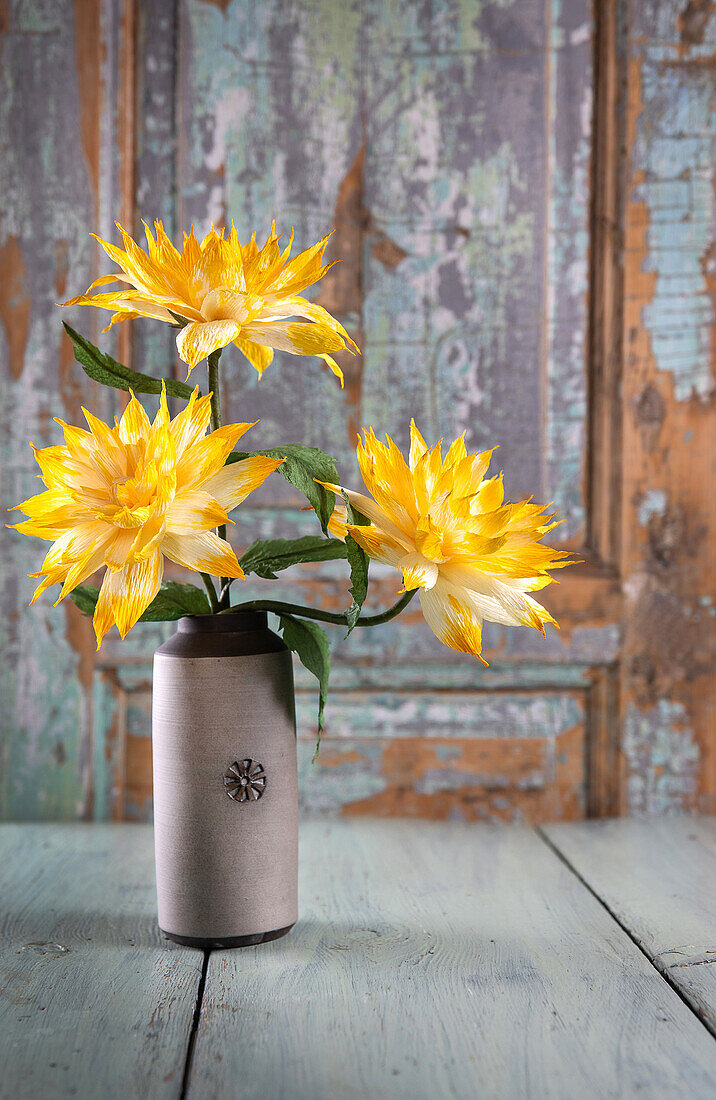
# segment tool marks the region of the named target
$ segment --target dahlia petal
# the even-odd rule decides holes
[[[353,507],[373,524],[390,536],[398,544],[404,547],[406,552],[415,548],[412,542],[388,514],[371,498],[331,483],[322,482],[316,479],[323,487],[339,495],[343,493]]]
[[[347,508],[345,504],[341,504],[336,501],[334,505],[333,511],[327,525],[328,532],[334,537],[341,541],[345,541],[347,530]]]
[[[224,347],[233,341],[239,334],[242,327],[235,322],[228,320],[217,320],[208,322],[193,322],[181,329],[176,338],[177,349],[180,357],[189,367],[189,373],[203,359],[216,350]]]
[[[319,356],[328,366],[331,371],[339,380],[342,390],[344,387],[344,376],[342,371],[338,365],[332,357],[331,355],[323,354]]]
[[[105,545],[101,543],[94,546],[70,568],[64,581],[62,589],[58,598],[55,602],[55,607],[72,591],[100,568],[104,563]]]
[[[502,474],[496,477],[483,482],[478,491],[475,500],[475,509],[481,513],[489,513],[501,507],[504,499],[504,487],[502,479]]]
[[[341,350],[346,346],[343,338],[332,328],[324,324],[296,322],[253,322],[243,326],[242,334],[254,343],[298,355],[320,355]]]
[[[405,555],[405,547],[380,528],[373,525],[358,525],[346,524],[345,529],[365,552],[370,558],[392,566],[399,567],[399,562]]]
[[[452,649],[477,656],[485,667],[487,663],[481,656],[482,621],[473,605],[439,582],[430,590],[420,590],[421,607],[427,624],[439,640]]]
[[[261,377],[264,371],[271,363],[273,359],[273,349],[259,344],[254,343],[240,334],[234,341],[235,346],[242,352]]]
[[[331,329],[343,337],[346,345],[355,352],[359,351],[358,347],[349,335],[345,328],[324,308],[299,296],[289,296],[281,295],[269,301],[256,319],[257,322],[271,322],[285,320],[294,316],[301,316]]]
[[[543,632],[544,623],[554,623],[552,616],[539,604],[522,590],[521,585],[502,578],[491,576],[482,570],[452,563],[440,567],[441,581],[451,586],[451,590],[458,589],[478,608],[483,618],[507,625],[524,625],[533,627]]]
[[[418,462],[428,450],[427,446],[413,419],[411,419],[410,430],[411,441],[409,463],[411,471],[414,470]]]
[[[203,489],[190,489],[176,496],[166,512],[166,530],[168,534],[181,535],[207,530],[232,522],[228,517],[226,511],[212,493]]]
[[[209,478],[223,467],[226,459],[238,441],[256,422],[226,425],[205,436],[186,449],[176,464],[177,490],[195,486]]]
[[[170,429],[174,444],[177,458],[181,457],[186,449],[192,446],[204,437],[211,418],[211,393],[199,399],[198,394],[198,387],[196,387],[190,397],[188,404],[171,422]]]
[[[428,590],[433,588],[438,578],[438,566],[433,562],[429,561],[417,552],[412,552],[399,559],[398,566],[402,573],[405,592],[419,588]]]
[[[255,456],[226,465],[204,482],[204,487],[208,493],[213,494],[223,507],[230,511],[243,501],[248,495],[262,484],[274,470],[278,468],[284,460],[261,456]]]
[[[147,437],[151,430],[151,423],[143,407],[132,392],[130,401],[126,407],[119,422],[119,438],[125,443],[131,444]]]
[[[196,534],[178,535],[168,534],[162,544],[162,550],[165,555],[178,564],[217,576],[240,578],[245,576],[229,543],[222,539],[212,532],[202,532]]]
[[[99,650],[103,637],[115,622],[123,639],[150,604],[159,590],[163,573],[163,561],[161,553],[157,552],[144,560],[115,571],[106,570],[94,614],[93,622]]]

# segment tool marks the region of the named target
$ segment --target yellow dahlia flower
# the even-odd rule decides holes
[[[261,375],[273,359],[273,349],[320,356],[343,383],[343,375],[330,353],[347,349],[359,351],[343,327],[324,308],[301,297],[300,292],[320,279],[332,264],[323,265],[323,254],[330,235],[289,260],[294,234],[282,251],[274,224],[265,245],[259,250],[254,237],[242,246],[233,223],[228,238],[212,227],[200,243],[192,231],[185,235],[181,254],[168,238],[159,219],[155,223],[156,240],[146,223],[146,253],[117,222],[125,250],[96,238],[122,272],[97,279],[85,293],[62,304],[91,305],[116,311],[109,324],[141,316],[154,318],[173,324],[186,322],[177,335],[178,354],[191,370],[205,357],[233,342]],[[116,281],[128,284],[127,289],[91,294],[95,287]]]
[[[436,636],[448,647],[480,657],[482,620],[535,627],[544,634],[544,624],[556,620],[529,594],[551,583],[547,570],[569,565],[569,554],[541,544],[541,538],[556,526],[543,507],[528,500],[514,503],[505,502],[502,475],[485,479],[493,451],[468,456],[463,437],[454,440],[443,460],[440,443],[430,450],[415,425],[411,421],[411,449],[408,463],[390,438],[385,445],[368,429],[357,450],[361,472],[370,497],[327,483],[325,488],[344,493],[352,506],[371,522],[367,527],[348,524],[345,507],[337,503],[329,528],[333,536],[344,537],[347,530],[370,557],[401,570],[405,591],[419,589],[423,615]]]
[[[63,584],[57,603],[98,569],[106,568],[93,618],[98,646],[114,622],[123,638],[153,600],[162,581],[165,556],[178,564],[210,574],[235,578],[244,576],[233,549],[211,529],[229,522],[227,511],[235,507],[281,463],[280,459],[253,457],[225,466],[224,462],[238,440],[253,424],[230,424],[205,435],[211,413],[210,394],[199,399],[195,389],[186,408],[171,421],[164,392],[153,424],[134,395],[120,419],[112,428],[83,409],[89,431],[56,420],[64,429],[65,445],[34,450],[47,490],[17,506],[30,518],[14,527],[24,533],[54,542],[35,577],[40,578],[32,603],[53,583]]]

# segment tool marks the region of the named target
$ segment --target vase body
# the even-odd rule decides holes
[[[157,650],[154,658],[152,731],[155,847],[159,926],[172,940],[198,946],[243,946],[274,939],[288,931],[297,918],[297,774],[294,694],[291,655],[279,637],[270,632],[263,611],[181,618],[176,634]]]

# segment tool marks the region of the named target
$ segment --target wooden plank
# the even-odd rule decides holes
[[[317,703],[314,682],[296,661],[301,808],[309,812],[500,821],[538,822],[583,817],[585,810],[585,734],[591,703],[584,681],[576,690],[545,690],[543,678],[532,691],[527,681],[520,690],[454,690],[461,682],[443,683],[441,691],[428,691],[409,679],[397,692],[391,676],[372,686],[361,686],[361,669],[351,665],[337,667],[329,700],[321,754],[314,764]],[[152,807],[151,712],[151,666],[140,663],[103,669],[97,680],[94,703],[97,725],[107,733],[97,746],[103,760],[96,783],[98,819],[151,821]]]
[[[38,491],[37,470],[28,441],[44,447],[62,439],[54,415],[77,423],[82,403],[104,418],[117,410],[117,394],[88,381],[73,359],[71,344],[62,331],[58,302],[83,291],[96,275],[97,248],[89,232],[107,235],[121,204],[121,186],[126,178],[131,7],[130,0],[60,0],[3,5],[0,14],[0,189],[4,197],[0,233],[0,376],[4,397],[0,414],[0,475],[3,506],[13,505]],[[1,528],[0,533],[0,583],[3,595],[0,641],[0,689],[4,702],[0,730],[0,817],[14,819],[69,819],[93,814],[91,709],[94,655],[91,624],[82,618],[68,599],[58,612],[47,598],[27,610],[34,584],[26,575],[38,569],[48,545]],[[65,312],[66,319],[96,340],[99,317],[77,308]]]
[[[242,952],[212,952],[189,1079],[188,1098],[229,1095],[316,1100],[331,1098],[499,1097],[504,1098],[652,1096],[710,1098],[716,1089],[716,1047],[706,1029],[575,876],[533,832],[435,823],[360,822],[304,823],[301,838],[300,921],[287,939]]]
[[[37,468],[28,439],[43,447],[62,438],[52,416],[71,418],[79,410],[80,392],[64,346],[56,302],[85,287],[93,276],[93,243],[87,234],[94,220],[99,163],[99,10],[85,13],[83,44],[75,41],[73,4],[63,0],[54,5],[7,5],[0,26],[0,63],[3,89],[0,98],[0,171],[3,207],[0,231],[0,369],[3,391],[0,423],[2,498],[5,508],[37,492]],[[47,546],[4,528],[0,528],[3,604],[0,643],[1,690],[4,702],[0,730],[0,817],[74,817],[88,798],[87,652],[74,619],[44,602],[27,611],[35,582],[26,577],[40,565]]]
[[[544,832],[578,874],[593,889],[658,967],[681,991],[707,1025],[716,1035],[716,819],[670,818],[583,823],[567,829],[557,825],[545,827]]]
[[[715,325],[713,264],[714,186],[716,179],[716,146],[713,130],[713,57],[716,46],[716,21],[703,4],[662,2],[631,5],[632,22],[627,45],[626,141],[627,153],[624,259],[623,489],[621,503],[622,576],[625,596],[621,704],[622,743],[626,766],[626,808],[633,812],[716,811],[716,761],[713,733],[716,704],[716,572],[713,547],[716,528],[716,496],[711,489],[716,461]]]
[[[0,964],[0,1096],[8,1100],[54,1098],[62,1096],[124,1098],[132,1096],[178,1097],[203,961],[203,953],[171,944],[159,932],[156,921],[152,831],[150,827],[4,825],[0,827],[1,871]]]
[[[324,737],[318,758],[313,762],[315,743],[315,707],[313,703],[308,735],[301,738],[298,744],[300,805],[312,813],[487,822],[540,822],[584,817],[585,763],[584,722],[555,736],[520,735],[440,738],[415,735],[390,737],[385,729],[372,737]],[[371,711],[366,706],[360,726],[370,719]]]
[[[590,5],[577,0],[560,5],[544,0],[512,5],[437,2],[419,16],[411,0],[366,4],[365,49],[366,150],[362,198],[365,214],[363,327],[366,335],[361,404],[363,420],[405,444],[412,414],[430,436],[451,438],[465,429],[468,443],[478,448],[499,442],[509,492],[552,499],[566,522],[559,537],[577,538],[583,525],[584,506],[581,473],[585,446],[586,380],[584,365],[586,327],[592,26]]]
[[[621,401],[623,298],[622,236],[623,232],[624,116],[622,101],[624,86],[624,31],[620,0],[602,0],[595,8],[595,78],[594,131],[592,157],[592,216],[590,250],[589,428],[590,438],[587,460],[587,543],[604,562],[617,566],[619,558],[619,515],[621,424]]]

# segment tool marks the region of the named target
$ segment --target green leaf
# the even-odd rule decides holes
[[[172,621],[187,615],[211,614],[211,607],[206,593],[203,589],[191,584],[183,584],[172,581],[164,581],[161,586],[160,591],[138,621],[145,622]]]
[[[164,581],[161,586],[160,591],[139,619],[140,622],[174,621],[186,615],[198,615],[211,613],[211,609],[207,596],[203,590],[191,584],[181,584],[171,581]],[[91,586],[80,585],[70,593],[72,599],[82,613],[88,616],[93,616],[100,590]]]
[[[64,321],[63,326],[73,342],[75,358],[90,378],[102,384],[126,391],[132,390],[137,393],[158,394],[162,393],[162,380],[166,386],[166,392],[170,396],[189,400],[193,387],[174,379],[157,379],[133,370],[119,363],[79,334]]]
[[[352,597],[351,605],[346,611],[348,630],[345,637],[349,636],[357,622],[367,594],[368,582],[368,557],[360,546],[356,543],[351,534],[347,532],[345,545],[350,569],[351,582],[350,593]]]
[[[341,541],[317,536],[309,536],[293,540],[280,539],[268,540],[258,540],[251,545],[239,561],[245,573],[254,573],[265,579],[277,579],[277,572],[299,563],[326,561],[346,557],[346,547]]]
[[[351,584],[350,591],[352,598],[352,602],[346,613],[348,624],[347,638],[355,627],[367,594],[369,560],[367,555],[354,539],[351,534],[347,532],[345,541],[346,555],[350,568]],[[347,522],[359,526],[367,525],[369,521],[352,507],[346,493],[341,493],[347,509]]]
[[[280,614],[279,619],[279,628],[282,632],[285,644],[297,654],[302,664],[318,679],[319,689],[318,723],[317,740],[313,760],[317,757],[320,748],[321,736],[324,726],[324,713],[330,669],[330,648],[326,632],[314,622],[300,619],[288,614]]]
[[[327,526],[333,510],[335,495],[318,484],[314,479],[332,483],[337,483],[338,475],[334,459],[319,449],[296,444],[285,445],[255,452],[234,452],[227,458],[227,464],[256,455],[286,459],[278,469],[286,480],[301,491],[313,507],[319,519],[323,531],[327,534]]]
[[[70,593],[70,597],[82,613],[87,616],[92,616],[99,596],[99,589],[92,586],[80,585]]]

